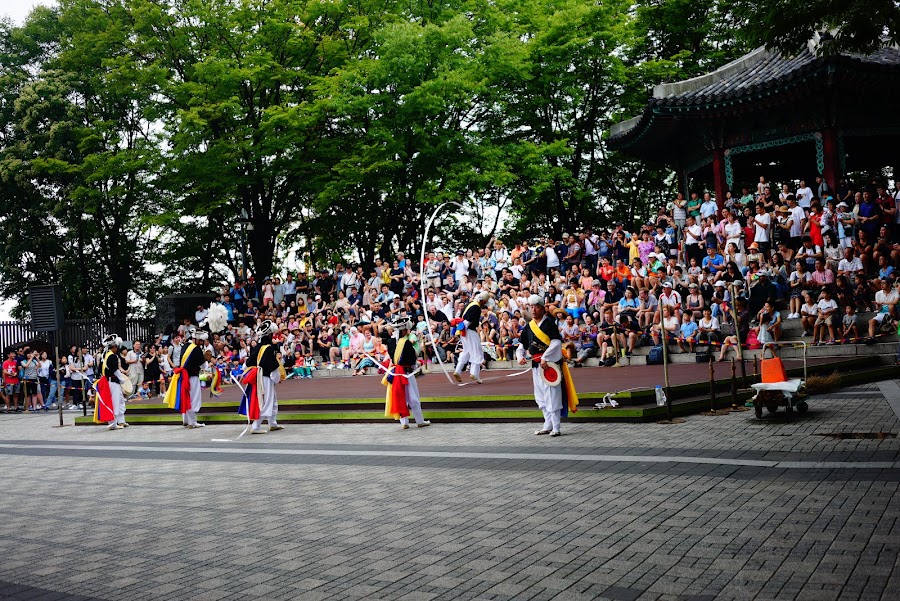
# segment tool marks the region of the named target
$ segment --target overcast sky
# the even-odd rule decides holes
[[[50,0],[0,0],[0,14],[10,17],[16,24],[21,24],[33,7],[39,4],[48,5],[55,4]]]

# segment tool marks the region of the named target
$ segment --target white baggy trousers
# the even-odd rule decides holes
[[[461,375],[466,365],[471,362],[470,373],[474,378],[479,378],[481,367],[484,362],[484,353],[478,333],[474,330],[466,328],[461,339],[462,345],[462,351],[459,356],[455,372]]]

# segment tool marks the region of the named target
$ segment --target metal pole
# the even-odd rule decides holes
[[[86,383],[86,371],[85,358],[83,352],[83,348],[79,349],[79,353],[83,367],[85,371],[82,375],[81,384],[82,400],[83,412],[83,416],[87,417],[87,390],[85,385]]]
[[[738,320],[738,315],[736,309],[736,289],[732,281],[729,286],[731,294],[731,312],[735,328],[736,350],[736,354],[741,366],[742,380],[742,386],[746,388],[746,370],[743,357],[742,346],[742,342],[740,338],[740,332]]]
[[[710,401],[710,411],[714,413],[716,412],[716,390],[715,381],[714,366],[714,362],[710,361],[709,364],[709,379]]]
[[[247,277],[247,252],[246,229],[246,223],[242,221],[241,226],[241,255],[242,271],[240,279],[245,280]]]
[[[737,399],[736,392],[737,394],[736,371],[736,363],[734,359],[732,359],[731,366],[732,375],[731,376],[731,396],[732,406],[735,407],[737,406]]]
[[[63,391],[59,374],[60,363],[59,352],[59,348],[60,330],[55,330],[54,335],[55,367],[56,371],[57,389],[57,401],[59,421],[59,426],[64,426],[63,415],[63,401],[62,397]]]

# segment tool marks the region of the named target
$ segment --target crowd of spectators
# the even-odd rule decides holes
[[[668,344],[670,352],[704,352],[725,359],[738,343],[750,348],[782,339],[785,322],[797,319],[811,345],[875,341],[882,332],[896,327],[899,293],[895,271],[900,265],[900,192],[876,181],[857,190],[844,181],[834,193],[820,176],[810,187],[805,181],[770,186],[762,177],[755,188],[727,194],[721,205],[708,193],[677,194],[668,206],[660,207],[654,219],[632,229],[623,224],[562,234],[561,240],[541,236],[509,245],[493,237],[484,248],[428,253],[423,264],[401,253],[366,266],[340,263],[314,272],[234,281],[214,294],[228,312],[229,327],[206,342],[223,373],[238,371],[257,346],[253,325],[266,318],[279,325],[272,341],[279,346],[288,378],[310,378],[319,369],[348,369],[356,375],[386,359],[387,322],[397,315],[409,316],[415,325],[416,345],[423,361],[454,362],[458,343],[450,326],[478,291],[493,293],[478,329],[488,361],[511,360],[527,317],[524,312],[529,295],[538,294],[557,308],[567,356],[575,368],[594,356],[607,366],[642,345]],[[4,396],[7,406],[16,398],[31,406],[49,406],[55,398],[48,375],[59,369],[64,375],[67,406],[80,404],[79,383],[91,380],[95,358],[74,348],[57,369],[45,356],[16,355],[4,363]],[[190,326],[204,320],[208,307],[198,306],[196,313],[167,335],[122,351],[138,399],[163,394]],[[866,323],[859,323],[858,311],[876,312]],[[36,367],[39,392],[30,395]]]
[[[899,193],[876,181],[857,190],[844,181],[834,193],[820,176],[810,187],[803,181],[770,186],[762,177],[755,189],[744,188],[740,194],[727,193],[721,207],[710,194],[678,195],[651,220],[632,230],[621,223],[564,234],[560,240],[544,236],[511,244],[492,238],[484,248],[428,253],[423,264],[401,253],[368,267],[340,264],[313,273],[237,281],[219,290],[216,300],[223,303],[233,324],[223,335],[211,337],[209,346],[227,364],[235,368],[255,349],[253,322],[267,317],[280,325],[273,341],[281,346],[287,374],[309,378],[315,369],[351,369],[355,375],[385,358],[386,322],[396,315],[408,315],[414,324],[423,361],[454,362],[458,342],[449,326],[479,290],[493,293],[478,330],[488,360],[510,360],[527,319],[523,312],[530,294],[538,294],[560,309],[560,326],[573,367],[595,356],[603,366],[643,345],[668,344],[671,351],[714,353],[724,360],[739,342],[750,348],[782,339],[785,321],[798,320],[811,345],[875,341],[881,332],[896,326],[898,293],[894,272],[900,260]],[[193,320],[185,320],[175,340],[204,316],[205,308],[199,306]],[[876,311],[868,323],[858,323],[857,311]],[[433,337],[437,351],[426,341]]]

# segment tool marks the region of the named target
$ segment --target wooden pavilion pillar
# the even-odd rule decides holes
[[[836,194],[841,176],[838,135],[836,128],[826,128],[821,132],[822,136],[824,165],[822,176],[832,191],[832,194]]]
[[[713,150],[713,159],[712,163],[713,171],[713,180],[715,196],[719,211],[723,210],[727,188],[727,184],[725,164],[725,158],[724,149],[718,148]]]

